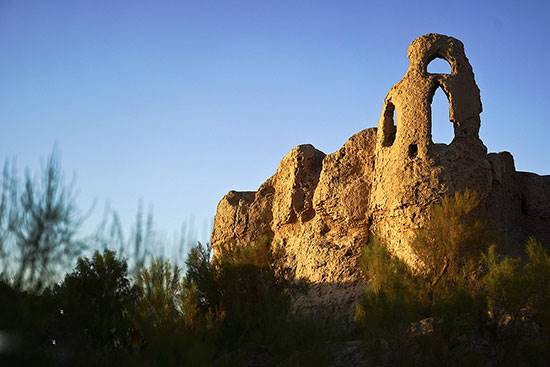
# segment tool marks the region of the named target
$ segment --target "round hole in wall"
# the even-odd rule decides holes
[[[447,60],[441,57],[437,57],[428,63],[427,68],[427,72],[430,74],[451,74],[451,66]]]

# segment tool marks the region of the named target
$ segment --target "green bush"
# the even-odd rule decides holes
[[[368,276],[368,283],[365,291],[360,301],[356,305],[354,318],[360,327],[373,337],[386,337],[397,336],[396,332],[405,325],[420,318],[423,314],[426,305],[422,281],[415,277],[407,265],[403,261],[392,255],[387,251],[386,247],[376,240],[372,240],[363,250],[360,262],[362,270]]]
[[[412,244],[412,249],[421,261],[430,282],[434,288],[444,277],[446,284],[451,285],[464,282],[476,268],[484,252],[493,241],[493,234],[486,220],[476,212],[479,205],[479,195],[470,189],[463,192],[457,192],[452,196],[444,198],[441,203],[436,204],[431,207],[428,214],[428,219],[424,227],[417,230],[415,239]]]
[[[364,247],[360,264],[368,280],[364,295],[356,305],[355,320],[365,336],[370,353],[377,363],[385,365],[484,365],[494,360],[500,365],[544,365],[550,356],[550,255],[541,243],[532,238],[527,241],[525,259],[498,256],[494,245],[489,246],[494,237],[486,221],[475,212],[479,202],[476,193],[468,191],[446,199],[430,210],[430,219],[424,228],[418,231],[413,246],[414,252],[424,267],[414,272],[403,262],[390,254],[385,246],[374,240]],[[421,332],[416,331],[421,324],[430,325]]]
[[[286,281],[277,276],[271,250],[267,241],[261,241],[247,246],[240,246],[229,252],[222,252],[214,261],[219,292],[219,309],[224,313],[223,322],[224,335],[228,336],[237,345],[248,339],[256,343],[267,344],[273,342],[272,338],[279,332],[276,328],[283,324],[288,316],[290,304],[290,298],[286,290]]]
[[[497,323],[502,325],[498,338],[498,362],[503,365],[545,365],[550,356],[550,257],[548,252],[541,243],[531,237],[526,244],[526,255],[524,261],[518,258],[498,257],[494,246],[489,250],[486,256],[488,271],[483,280],[488,306],[488,312]]]
[[[132,365],[163,365],[167,366],[188,365],[206,365],[210,363],[214,345],[206,336],[203,329],[196,327],[197,310],[195,304],[189,301],[195,289],[182,275],[179,267],[171,265],[169,261],[158,259],[154,259],[149,267],[143,268],[139,273],[136,281],[139,293],[134,320],[136,328],[142,338],[139,355],[133,361]]]
[[[547,251],[540,242],[531,237],[526,244],[526,258],[523,262],[520,258],[505,257],[501,259],[497,257],[495,248],[491,247],[487,253],[486,258],[489,269],[483,280],[491,313],[507,313],[516,318],[522,309],[527,308],[534,312],[541,321],[547,321],[547,311],[550,307],[550,257]]]
[[[524,267],[524,271],[527,279],[527,287],[529,291],[529,296],[528,300],[529,304],[535,311],[536,318],[542,325],[547,335],[550,336],[550,257],[549,253],[540,242],[533,238],[530,238],[527,243],[526,249],[528,260]]]
[[[419,259],[420,268],[413,271],[406,263],[389,253],[386,246],[374,240],[364,247],[361,259],[362,270],[369,279],[363,296],[356,306],[355,319],[364,335],[372,355],[379,357],[378,362],[384,364],[414,364],[450,363],[459,356],[452,351],[453,339],[459,334],[464,338],[472,338],[486,318],[485,298],[476,282],[484,251],[492,237],[487,222],[475,213],[479,203],[478,195],[470,190],[444,199],[441,203],[432,206],[425,226],[417,231],[412,247],[414,254]],[[424,319],[432,329],[412,338],[409,330],[413,324]],[[460,358],[475,361],[480,356],[474,352],[463,351]]]
[[[322,328],[304,319],[298,319],[291,313],[289,288],[290,284],[284,269],[280,268],[279,252],[273,251],[269,239],[264,239],[248,245],[226,246],[211,261],[209,248],[200,245],[191,250],[187,262],[187,307],[195,311],[195,316],[190,324],[206,329],[208,337],[216,344],[215,365],[228,366],[254,364],[257,359],[261,359],[264,365],[282,365],[321,366],[327,363],[329,355],[324,343]]]
[[[136,342],[132,319],[138,294],[136,287],[132,285],[127,276],[127,265],[125,261],[117,258],[113,251],[106,250],[102,253],[95,252],[91,259],[87,258],[79,258],[75,270],[71,273],[66,275],[64,281],[59,285],[54,286],[50,296],[55,308],[49,330],[51,334],[51,338],[56,340],[55,349],[62,350],[79,365],[111,365],[118,361],[134,348]]]
[[[488,302],[489,310],[492,314],[506,310],[509,314],[518,315],[521,308],[524,306],[528,296],[527,279],[522,271],[523,265],[521,259],[507,257],[499,260],[494,246],[490,246],[486,256],[486,262],[488,266],[488,271],[483,280]]]
[[[155,259],[148,268],[142,268],[138,274],[136,283],[139,293],[139,300],[137,304],[138,314],[146,319],[141,321],[155,328],[163,328],[167,325],[173,326],[183,321],[180,299],[183,293],[184,284],[180,268],[177,266],[172,266],[169,261],[159,259]]]

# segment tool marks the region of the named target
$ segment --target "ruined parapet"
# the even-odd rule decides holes
[[[482,107],[472,68],[465,54],[463,44],[455,38],[437,34],[428,34],[415,39],[408,48],[409,67],[402,79],[390,89],[384,101],[378,127],[366,129],[354,135],[336,152],[326,155],[310,145],[301,145],[290,151],[282,160],[275,174],[255,192],[230,192],[218,203],[211,243],[215,252],[227,244],[246,244],[262,238],[270,238],[273,246],[282,246],[286,255],[283,260],[296,276],[311,282],[309,293],[294,300],[297,312],[315,312],[316,316],[349,321],[353,304],[363,288],[363,279],[358,267],[358,258],[371,232],[385,241],[393,252],[414,265],[415,259],[410,247],[416,229],[423,226],[430,206],[446,196],[468,188],[479,192],[481,200],[479,214],[488,216],[503,233],[503,241],[511,252],[529,235],[534,235],[550,245],[550,176],[516,172],[512,155],[506,152],[488,154],[479,136]],[[440,123],[453,123],[455,137],[449,145],[434,143],[431,136],[432,126],[431,103],[437,88],[441,88],[449,100],[449,120]],[[426,66],[435,58],[444,58],[451,65],[451,74],[429,74]]]
[[[431,103],[437,88],[441,88],[449,100],[449,120],[453,124],[456,138],[461,140],[466,139],[468,144],[482,144],[479,139],[480,115],[482,108],[479,89],[476,84],[471,66],[465,54],[462,42],[454,38],[437,34],[429,34],[420,37],[413,41],[408,49],[409,66],[405,75],[389,92],[385,99],[382,115],[378,125],[379,129],[379,139],[381,147],[394,147],[393,151],[403,159],[417,157],[426,158],[430,147],[433,143],[431,135],[432,126],[431,115]],[[451,74],[432,74],[427,71],[428,64],[436,58],[441,58],[447,61],[451,67]],[[396,114],[398,122],[394,119]]]

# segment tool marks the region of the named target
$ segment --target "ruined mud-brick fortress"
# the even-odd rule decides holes
[[[328,318],[338,315],[349,317],[352,306],[363,286],[357,262],[363,245],[368,241],[369,234],[374,234],[385,242],[393,253],[409,262],[415,262],[410,247],[415,230],[425,224],[428,207],[453,193],[469,189],[477,191],[481,199],[480,214],[490,218],[503,235],[501,247],[506,251],[518,252],[527,237],[533,235],[545,243],[550,243],[550,177],[515,170],[513,155],[507,152],[489,153],[479,136],[482,107],[479,90],[462,42],[452,37],[438,34],[426,34],[414,40],[408,47],[409,66],[401,80],[390,89],[384,101],[377,127],[363,130],[354,135],[337,151],[327,155],[310,145],[298,145],[283,158],[276,172],[254,192],[231,191],[223,197],[218,206],[211,241],[215,252],[226,244],[245,244],[267,237],[274,246],[282,246],[285,253],[284,264],[294,270],[296,277],[308,280],[311,286],[307,294],[300,296],[295,303],[297,311],[313,311]],[[449,145],[432,142],[431,102],[438,87],[442,89],[449,101],[449,118],[454,128],[454,138]],[[428,64],[436,58],[442,58],[451,65],[451,74],[432,74],[427,71]]]

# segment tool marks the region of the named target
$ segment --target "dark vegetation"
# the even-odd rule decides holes
[[[132,235],[126,238],[121,234],[119,218],[113,213],[93,236],[80,237],[82,217],[77,210],[71,185],[66,186],[57,159],[51,158],[43,170],[41,178],[35,179],[28,174],[20,183],[12,165],[5,165],[0,203],[0,365],[67,366],[330,366],[339,344],[327,326],[292,313],[291,302],[293,295],[302,290],[293,281],[292,272],[280,266],[281,250],[273,249],[268,238],[246,246],[230,246],[213,257],[209,246],[198,244],[191,248],[182,264],[155,253],[152,248],[152,218],[139,211]],[[356,305],[355,316],[356,330],[349,330],[349,339],[363,338],[369,365],[545,365],[550,357],[550,255],[535,238],[526,242],[524,259],[502,256],[498,252],[496,235],[488,223],[475,215],[479,202],[476,194],[468,191],[447,199],[432,208],[429,225],[418,232],[413,247],[422,271],[412,269],[388,252],[383,244],[373,239],[364,249],[361,264],[368,281],[363,297]]]
[[[433,207],[430,214],[431,222],[423,229],[418,231],[413,251],[423,265],[422,271],[409,268],[404,262],[390,254],[382,244],[374,240],[364,248],[361,266],[370,279],[362,299],[356,306],[355,319],[359,325],[371,357],[376,363],[384,365],[459,366],[544,366],[550,359],[550,255],[540,242],[531,238],[526,242],[524,260],[499,255],[494,241],[495,235],[488,223],[473,215],[480,201],[474,192],[467,191],[446,199],[440,204]]]

